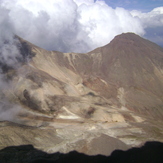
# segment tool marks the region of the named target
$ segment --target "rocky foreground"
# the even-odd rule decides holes
[[[3,66],[4,74],[10,85],[1,91],[1,101],[0,103],[3,107],[5,112],[13,114],[8,119],[0,122],[0,149],[10,146],[14,146],[31,144],[37,149],[50,153],[58,152],[65,153],[76,150],[76,151],[90,155],[95,155],[100,154],[108,156],[116,149],[126,150],[135,147],[139,147],[148,141],[156,141],[163,142],[163,49],[155,44],[132,33],[128,33],[117,36],[106,46],[98,48],[86,54],[64,53],[53,51],[47,51],[36,46],[18,37],[20,44],[20,52],[25,58],[19,67],[14,69]],[[29,150],[34,150],[30,145]],[[66,158],[67,155],[60,155]]]
[[[119,150],[115,150],[109,157],[100,155],[93,156],[89,156],[75,151],[65,154],[60,153],[48,154],[39,150],[35,149],[32,145],[21,146],[13,147],[8,147],[2,150],[0,150],[0,157],[1,163],[16,163],[20,162],[25,163],[68,163],[66,162],[75,163],[125,163],[162,163],[163,161],[163,143],[155,142],[147,142],[145,145],[140,148],[133,148],[126,151]]]

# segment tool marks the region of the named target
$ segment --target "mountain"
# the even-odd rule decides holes
[[[66,153],[73,150],[91,155],[101,154],[106,155],[110,155],[113,150],[120,149],[125,150],[131,147],[139,146],[148,141],[163,141],[162,131],[163,131],[163,72],[163,48],[132,33],[126,33],[117,36],[108,44],[85,54],[79,53],[63,53],[55,51],[48,51],[38,47],[28,42],[17,36],[20,43],[19,48],[23,58],[19,67],[15,69],[5,69],[4,73],[11,86],[3,90],[2,96],[14,106],[19,108],[11,122],[5,121],[0,122],[0,149],[9,146],[31,144],[35,147],[49,153],[58,152]]]

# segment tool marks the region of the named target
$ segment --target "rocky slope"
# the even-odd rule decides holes
[[[47,51],[36,46],[20,38],[19,39],[21,44],[20,50],[25,59],[21,66],[15,70],[8,70],[5,75],[10,77],[12,86],[7,89],[3,90],[3,96],[9,100],[11,104],[21,107],[12,122],[4,121],[0,123],[0,148],[13,145],[33,144],[37,148],[50,153],[59,151],[66,153],[73,150],[76,150],[90,155],[99,154],[109,155],[114,149],[127,149],[133,146],[138,146],[149,140],[163,141],[162,131],[163,104],[163,49],[155,44],[132,33],[126,33],[115,37],[108,45],[96,49],[86,54],[64,53],[53,51]]]

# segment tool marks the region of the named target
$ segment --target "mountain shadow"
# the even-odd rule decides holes
[[[159,142],[146,142],[142,147],[138,148],[132,148],[126,151],[118,150],[113,151],[111,155],[109,156],[95,155],[97,156],[89,156],[75,151],[69,152],[71,153],[63,154],[58,152],[53,154],[48,154],[40,150],[36,149],[31,145],[13,146],[7,147],[1,150],[0,151],[0,163],[163,163],[163,143]]]

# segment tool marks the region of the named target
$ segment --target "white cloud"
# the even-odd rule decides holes
[[[158,7],[149,12],[145,13],[144,13],[140,11],[135,10],[131,11],[132,16],[139,19],[140,20],[143,27],[146,33],[145,33],[144,37],[158,44],[163,47],[163,7]]]
[[[124,32],[133,32],[139,35],[144,36],[146,28],[151,28],[163,26],[163,7],[156,8],[151,11],[147,13],[143,13],[139,11],[128,11],[122,8],[116,8],[114,9],[108,6],[104,1],[100,0],[95,1],[93,0],[27,0],[1,0],[0,4],[3,9],[3,12],[6,8],[8,13],[8,18],[10,21],[11,28],[9,25],[5,30],[12,31],[18,35],[30,41],[39,46],[49,50],[56,50],[66,52],[86,52],[91,50],[97,47],[102,46],[110,42],[115,36]],[[3,20],[7,20],[6,18]]]
[[[79,6],[83,4],[88,5],[93,5],[94,4],[94,0],[74,0],[75,3]]]
[[[10,18],[16,34],[32,42],[37,45],[49,50],[57,50],[67,52],[73,51],[74,52],[86,52],[91,50],[97,47],[104,45],[108,43],[118,34],[125,32],[133,32],[143,36],[144,30],[141,23],[140,19],[132,16],[129,11],[122,8],[113,9],[107,5],[106,5],[104,1],[84,0],[31,0],[12,0],[14,1],[6,0],[1,1],[1,6],[8,9]]]
[[[140,11],[135,10],[131,11],[132,16],[136,17],[140,19],[144,28],[158,27],[161,26],[163,27],[163,7],[160,7],[156,8],[149,12],[145,13],[144,13]]]
[[[17,62],[17,58],[18,58],[22,57],[20,56],[19,51],[16,45],[18,44],[18,40],[14,39],[13,39],[15,31],[13,26],[12,21],[9,15],[9,11],[6,9],[0,7],[0,65],[4,63],[9,66],[11,67],[15,67]]]

